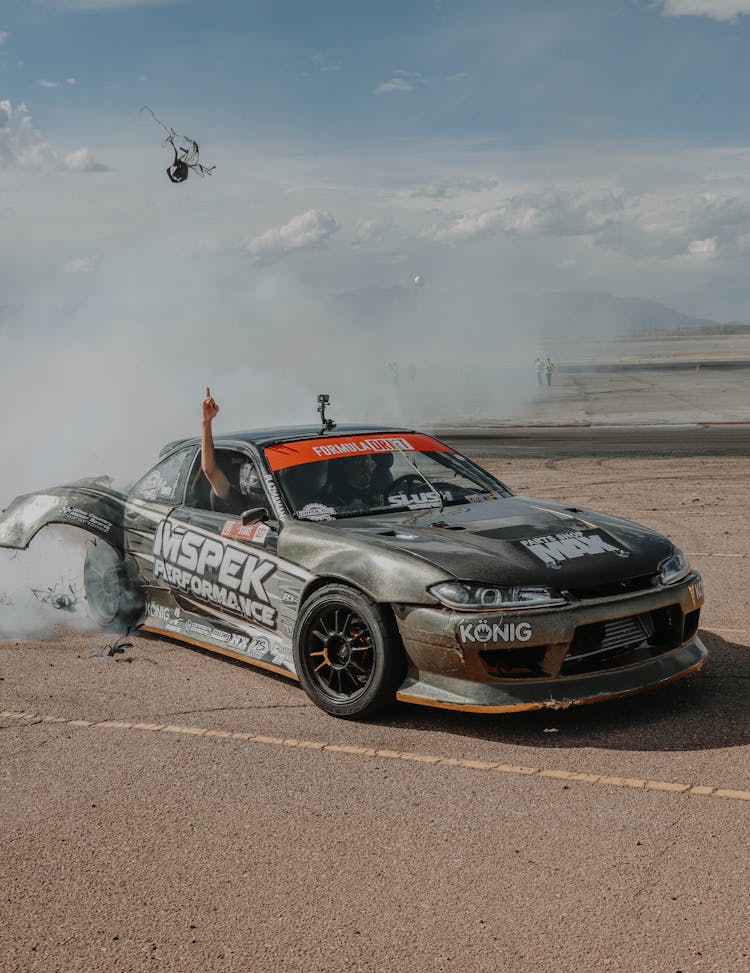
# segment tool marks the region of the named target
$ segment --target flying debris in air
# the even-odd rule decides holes
[[[171,146],[175,157],[166,171],[171,182],[178,183],[186,181],[191,170],[201,176],[212,174],[216,165],[206,166],[199,162],[199,144],[193,139],[177,134],[173,128],[167,126],[157,117],[149,106],[143,106],[140,111],[147,111],[157,123],[168,133],[162,144]]]
[[[425,281],[423,275],[416,275],[413,279],[413,285],[416,287],[420,287],[424,286]]]
[[[33,595],[43,604],[48,605],[56,609],[72,612],[76,610],[79,599],[73,582],[68,585],[68,591],[64,591],[64,581],[61,579],[60,583],[48,588],[31,588]]]

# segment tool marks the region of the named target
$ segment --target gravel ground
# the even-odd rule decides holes
[[[694,459],[490,459],[486,463],[517,491],[591,506],[645,523],[672,536],[703,572],[706,594],[701,633],[712,654],[707,668],[693,678],[626,701],[562,712],[488,718],[402,706],[375,724],[349,724],[324,715],[291,683],[161,639],[137,637],[124,653],[107,656],[111,636],[60,631],[53,639],[0,643],[0,804],[0,971],[7,972],[176,970],[180,971],[530,971],[750,971],[748,829],[750,821],[750,606],[750,522],[747,511],[748,458]]]

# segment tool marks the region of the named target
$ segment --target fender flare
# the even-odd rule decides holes
[[[0,547],[25,550],[31,541],[42,528],[51,524],[61,524],[78,527],[97,538],[105,541],[122,556],[125,552],[124,521],[126,495],[112,489],[109,478],[102,477],[79,481],[73,484],[52,488],[42,492],[16,497],[0,515]]]

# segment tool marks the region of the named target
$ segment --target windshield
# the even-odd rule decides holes
[[[373,437],[353,436],[330,437],[282,444],[265,448],[266,457],[290,509],[300,519],[323,520],[478,502],[510,495],[509,491],[489,474],[443,444],[424,434],[406,434]]]

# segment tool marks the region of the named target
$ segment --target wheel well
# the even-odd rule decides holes
[[[405,650],[391,602],[382,602],[375,598],[367,591],[353,583],[349,579],[331,575],[327,576],[315,577],[303,591],[299,601],[298,612],[308,600],[316,591],[329,584],[337,584],[346,586],[376,604],[387,613],[392,623],[392,631],[397,639],[405,658],[406,656]]]
[[[301,594],[299,608],[319,589],[329,584],[341,584],[346,586],[357,592],[372,601],[375,601],[370,593],[352,583],[348,579],[333,575],[317,577],[312,581],[308,585]]]

